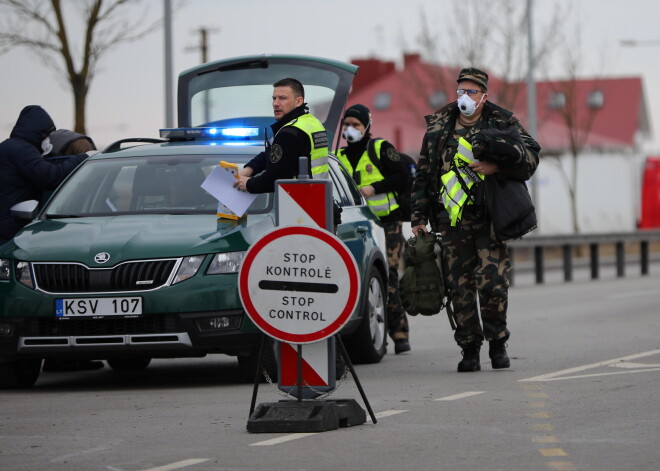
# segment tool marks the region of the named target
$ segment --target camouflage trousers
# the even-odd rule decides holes
[[[402,232],[402,225],[401,221],[397,221],[390,223],[385,223],[384,226],[386,238],[386,243],[388,266],[388,288],[387,317],[388,333],[393,340],[400,339],[408,339],[409,335],[409,328],[406,314],[403,308],[399,290],[399,277],[398,273],[403,247],[405,241]]]
[[[507,328],[508,284],[507,274],[511,268],[511,262],[506,244],[497,241],[491,233],[490,223],[479,223],[466,227],[459,228],[442,225],[441,236],[443,270],[448,295],[453,307],[457,326],[454,337],[459,346],[464,347],[472,343],[481,345],[484,339],[489,341],[509,338],[510,333]],[[480,324],[479,310],[483,326]]]

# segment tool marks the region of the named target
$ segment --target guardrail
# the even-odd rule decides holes
[[[531,251],[530,255],[533,259],[535,278],[537,284],[544,283],[546,251],[550,248],[560,249],[563,268],[564,281],[568,282],[573,281],[574,266],[573,261],[573,254],[576,247],[589,247],[589,263],[591,275],[591,279],[598,279],[600,274],[600,248],[604,245],[614,245],[614,251],[617,277],[625,277],[626,251],[626,245],[638,243],[639,249],[640,275],[648,275],[650,260],[649,250],[650,242],[660,241],[660,230],[641,230],[636,232],[628,233],[593,234],[547,236],[528,236],[522,239],[513,241],[507,244],[508,245],[513,266],[509,274],[510,285],[514,285],[516,262],[516,254],[523,249],[527,249]]]

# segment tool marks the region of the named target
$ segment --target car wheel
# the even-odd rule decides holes
[[[371,267],[369,278],[362,305],[362,318],[358,329],[352,334],[346,338],[345,344],[352,362],[357,363],[379,363],[386,352],[387,323],[386,318],[386,288],[381,275],[376,267]]]
[[[15,388],[28,388],[34,386],[40,374],[42,365],[42,359],[17,359],[19,360],[4,361],[0,360],[0,388],[4,389]]]
[[[147,368],[151,361],[151,357],[136,357],[132,358],[122,358],[108,359],[106,360],[108,364],[113,370],[120,371],[134,371],[143,369]]]
[[[263,383],[266,379],[262,371],[265,370],[269,377],[273,382],[277,381],[277,363],[275,351],[275,343],[272,337],[264,336],[264,351],[261,364],[262,370],[260,379]],[[246,382],[254,383],[258,362],[258,347],[254,352],[249,355],[244,355],[238,356],[238,363],[241,374]]]

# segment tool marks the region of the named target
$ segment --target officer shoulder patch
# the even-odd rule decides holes
[[[276,163],[282,158],[283,152],[281,145],[277,144],[276,144],[271,147],[270,154],[270,162],[274,164]]]
[[[392,147],[389,147],[386,152],[386,157],[390,160],[394,162],[396,162],[400,161],[400,156],[398,152]]]

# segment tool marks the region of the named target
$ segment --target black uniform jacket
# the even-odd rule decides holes
[[[53,121],[46,111],[39,106],[29,105],[22,110],[9,138],[0,144],[0,241],[6,241],[12,238],[27,222],[15,219],[11,214],[10,209],[14,204],[28,200],[40,200],[42,192],[55,189],[70,172],[87,157],[86,153],[55,163],[51,163],[43,158],[41,150],[41,143],[55,128]]]

